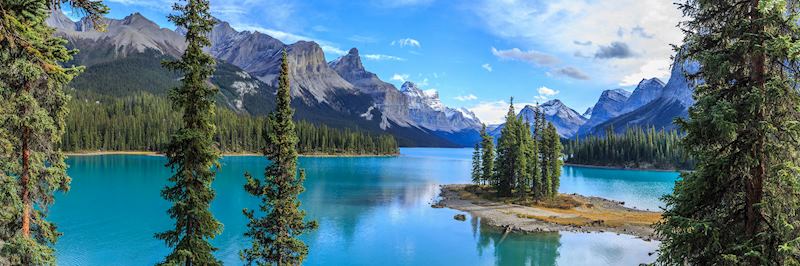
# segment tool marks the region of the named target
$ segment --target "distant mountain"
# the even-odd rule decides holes
[[[295,118],[340,128],[357,128],[378,133],[386,132],[394,135],[402,146],[470,146],[476,141],[480,122],[472,113],[443,106],[436,94],[414,96],[399,90],[364,69],[356,48],[336,62],[327,63],[321,47],[313,42],[300,41],[289,46],[268,35],[259,32],[237,31],[224,21],[218,21],[209,36],[213,44],[206,50],[218,59],[217,70],[210,82],[220,87],[219,103],[238,112],[259,115],[267,114],[274,107],[273,96],[277,82],[282,51],[286,49],[291,68],[290,82]],[[160,67],[160,61],[178,57],[186,47],[181,29],[174,31],[162,28],[137,12],[120,20],[107,19],[107,31],[99,32],[92,29],[87,21],[73,22],[60,12],[56,12],[46,21],[69,41],[71,46],[81,51],[72,63],[87,65],[87,71],[73,82],[72,86],[80,90],[103,95],[118,96],[144,91],[165,96],[168,89],[178,84],[179,76]]]
[[[670,79],[661,91],[658,97],[652,101],[634,110],[603,122],[595,126],[590,132],[593,134],[604,134],[607,128],[613,128],[614,132],[624,132],[627,127],[654,127],[660,129],[673,129],[677,127],[673,122],[675,118],[679,117],[688,118],[688,109],[694,104],[694,100],[692,96],[692,89],[693,85],[686,79],[685,73],[696,73],[699,69],[699,64],[695,62],[684,62],[674,61],[672,69]]]
[[[67,39],[71,45],[81,48],[81,52],[75,58],[83,64],[94,64],[106,62],[125,57],[131,54],[151,51],[177,58],[187,46],[183,37],[171,30],[162,28],[139,13],[134,13],[120,20],[110,19],[103,19],[107,26],[105,32],[96,31],[89,20],[84,19],[74,23],[60,11],[55,13],[45,21],[57,30],[58,34]]]
[[[644,79],[638,84],[636,88],[625,103],[621,113],[626,113],[639,108],[640,107],[651,102],[661,96],[664,87],[664,83],[657,78],[653,78],[649,79]]]
[[[590,118],[592,113],[593,109],[594,108],[590,107],[581,115],[584,117],[588,119]]]
[[[571,138],[576,134],[581,125],[587,122],[587,119],[572,109],[568,107],[559,100],[555,98],[538,106],[545,115],[545,120],[553,123],[557,130],[557,131],[562,138]],[[535,119],[535,110],[536,106],[527,105],[518,113],[517,117],[521,117],[525,121],[532,123]],[[502,124],[490,131],[490,135],[497,137],[499,137],[504,126],[504,124]]]
[[[586,122],[578,130],[577,134],[582,135],[588,132],[597,125],[621,114],[624,108],[626,103],[631,95],[631,92],[621,89],[616,89],[610,90],[603,91],[598,101],[591,109],[591,114]]]

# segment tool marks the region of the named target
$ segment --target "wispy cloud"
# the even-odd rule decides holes
[[[547,96],[554,96],[561,92],[544,86],[541,87],[539,87],[537,91],[540,94],[538,95]]]
[[[514,48],[505,50],[499,50],[494,47],[491,47],[492,54],[501,59],[522,61],[542,66],[551,65],[559,63],[559,59],[554,56],[544,53],[537,51],[531,50],[527,51],[523,51],[518,48]]]
[[[467,94],[469,95],[461,95],[453,98],[459,101],[470,101],[478,99],[478,97],[472,94]]]
[[[369,60],[382,61],[405,61],[406,59],[400,57],[388,55],[380,54],[363,54],[362,57]]]
[[[407,74],[400,74],[396,73],[389,79],[395,81],[404,82],[406,81],[411,77]]]
[[[481,102],[471,107],[466,108],[476,114],[477,117],[482,121],[488,124],[500,124],[504,122],[504,118],[508,111],[509,103],[505,101],[502,100],[498,101],[489,101]],[[520,106],[531,105],[535,103],[515,102],[515,108],[516,106],[518,111]]]
[[[410,38],[405,38],[397,40],[396,40],[389,43],[393,46],[397,45],[398,46],[403,47],[407,47],[420,48],[421,44],[418,40]]]
[[[565,67],[556,69],[554,70],[555,74],[566,76],[574,79],[583,80],[587,80],[591,79],[591,77],[582,71],[574,67],[568,66],[570,67]]]
[[[566,60],[568,55],[578,61],[569,64],[577,64],[605,82],[618,82],[622,84],[628,76],[636,76],[637,81],[643,78],[658,77],[665,78],[670,73],[651,67],[642,66],[658,64],[675,53],[669,44],[680,44],[683,34],[675,25],[682,20],[682,14],[672,1],[654,0],[626,0],[604,1],[587,0],[555,1],[479,0],[478,3],[469,7],[482,21],[485,28],[494,35],[528,47],[536,47],[542,53],[555,55]],[[626,48],[619,45],[610,45],[615,42],[624,43],[635,56],[620,49],[621,53],[607,53],[594,44],[605,44],[607,48]],[[582,79],[589,76],[585,73],[580,74],[569,69],[562,69],[559,73]],[[616,60],[596,60],[596,58],[613,58]],[[618,14],[638,14],[634,16],[622,16]],[[572,55],[583,55],[578,57]]]
[[[601,45],[598,50],[595,54],[595,58],[603,59],[622,58],[626,58],[633,57],[634,53],[631,49],[625,42],[615,41],[608,45]]]
[[[494,71],[493,70],[492,66],[488,63],[482,65],[480,66],[486,70],[486,71],[490,72]]]

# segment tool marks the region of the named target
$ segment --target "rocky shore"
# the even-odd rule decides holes
[[[639,210],[625,207],[624,203],[596,197],[589,197],[573,194],[559,196],[576,202],[576,206],[569,208],[561,208],[549,206],[540,206],[533,204],[521,205],[507,199],[488,199],[474,191],[474,186],[459,184],[454,185],[441,185],[440,200],[433,207],[445,207],[467,212],[480,218],[489,225],[503,228],[507,231],[528,232],[553,232],[562,231],[585,232],[611,232],[636,236],[648,241],[656,238],[652,224],[661,219],[661,213]]]

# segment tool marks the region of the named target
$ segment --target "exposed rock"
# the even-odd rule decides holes
[[[460,221],[464,221],[466,220],[466,216],[463,214],[456,214],[454,217],[454,219]]]

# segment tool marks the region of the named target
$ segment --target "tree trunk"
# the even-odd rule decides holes
[[[30,136],[30,130],[26,127],[23,128],[22,141],[22,172],[20,178],[20,183],[23,207],[22,228],[22,233],[25,238],[30,237],[30,232],[31,216],[32,206],[30,196],[30,190],[28,189],[30,181],[30,150],[29,146]]]
[[[763,183],[766,176],[765,132],[760,132],[760,123],[766,119],[765,103],[762,101],[759,105],[757,111],[757,127],[759,132],[756,132],[758,138],[753,148],[753,157],[757,158],[758,162],[756,166],[752,171],[752,176],[746,183],[746,208],[745,213],[746,217],[745,226],[747,237],[753,237],[757,233],[760,221],[760,216],[756,206],[761,202],[763,195]],[[765,83],[765,56],[763,51],[756,51],[751,60],[751,78],[754,85],[759,89],[761,94],[766,98]],[[754,36],[759,36],[763,30],[757,21],[761,18],[758,9],[759,0],[753,0],[751,7],[751,23],[754,23],[753,32]]]

